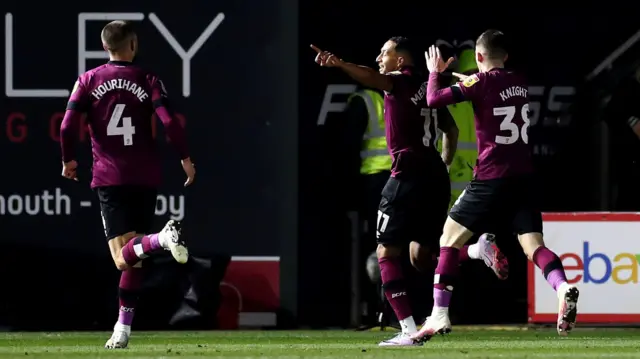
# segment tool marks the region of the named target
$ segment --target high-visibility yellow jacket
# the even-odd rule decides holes
[[[390,170],[392,165],[392,159],[388,152],[385,132],[384,113],[384,99],[378,92],[371,90],[361,90],[351,95],[348,99],[348,103],[356,96],[361,97],[366,105],[368,113],[368,124],[363,139],[363,143],[361,153],[362,162],[360,172],[361,174],[368,175]]]

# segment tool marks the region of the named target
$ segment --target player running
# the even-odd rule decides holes
[[[385,295],[400,322],[402,332],[390,339],[380,342],[380,346],[406,346],[423,344],[410,339],[417,332],[403,276],[400,255],[404,246],[409,242],[411,263],[419,270],[432,267],[432,255],[446,219],[450,194],[450,185],[447,167],[452,161],[457,144],[458,128],[446,109],[438,110],[427,108],[424,104],[427,84],[424,77],[416,67],[414,60],[415,49],[409,40],[403,37],[393,37],[384,44],[376,60],[379,65],[379,71],[367,67],[345,62],[334,55],[311,45],[317,53],[315,61],[322,66],[339,68],[366,87],[383,90],[385,94],[384,115],[388,151],[392,157],[392,174],[383,190],[378,213],[377,236],[378,245],[377,252]],[[469,251],[460,254],[463,259],[492,258],[488,265],[498,272],[504,272],[504,262],[492,261],[498,256],[503,258],[496,246],[485,235],[478,243],[465,247]],[[435,146],[439,131],[444,132],[442,157]]]
[[[495,30],[487,30],[476,41],[476,60],[480,73],[472,76],[457,75],[464,80],[445,89],[440,89],[437,75],[445,70],[450,62],[444,63],[439,50],[433,45],[425,55],[430,73],[426,98],[429,106],[441,107],[464,101],[471,101],[474,107],[479,155],[474,177],[452,207],[440,240],[441,249],[434,282],[434,305],[432,313],[419,332],[412,337],[419,342],[427,340],[437,333],[447,333],[451,331],[448,309],[458,271],[458,251],[473,234],[506,226],[518,234],[519,241],[527,257],[543,270],[544,276],[557,293],[559,301],[557,330],[560,335],[567,335],[575,325],[579,292],[576,287],[567,283],[563,266],[558,256],[544,245],[541,211],[538,206],[533,177],[532,153],[528,143],[529,109],[528,86],[524,78],[517,73],[503,69],[508,56],[503,33]]]
[[[194,181],[195,170],[188,154],[184,129],[170,113],[167,103],[167,95],[163,84],[158,77],[132,64],[138,46],[137,37],[130,22],[114,21],[105,26],[101,33],[103,47],[109,54],[110,61],[79,76],[72,91],[61,127],[61,141],[63,164],[62,175],[67,178],[77,180],[77,167],[75,146],[82,115],[86,113],[91,135],[93,158],[93,175],[91,186],[99,197],[102,218],[111,254],[117,268],[122,271],[119,287],[119,317],[112,336],[106,343],[105,348],[127,348],[132,322],[142,281],[141,261],[160,249],[169,250],[177,262],[186,263],[189,255],[186,246],[180,239],[179,223],[172,220],[168,222],[161,232],[147,235],[151,230],[161,172],[160,162],[152,132],[151,118],[154,112],[160,118],[172,143],[178,150],[187,179],[185,187]]]

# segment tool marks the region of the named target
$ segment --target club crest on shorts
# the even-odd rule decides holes
[[[466,78],[463,82],[463,86],[467,87],[471,87],[472,86],[479,81],[479,77],[478,76],[474,74]]]

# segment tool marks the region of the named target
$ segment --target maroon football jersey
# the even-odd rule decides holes
[[[156,76],[128,62],[111,61],[106,64],[86,72],[79,77],[72,92],[67,109],[74,113],[86,113],[91,135],[93,158],[93,172],[92,187],[120,185],[137,185],[158,186],[161,178],[161,167],[155,140],[152,135],[152,115],[157,107],[163,107],[167,95],[163,84]],[[181,127],[174,124],[167,129],[167,133],[181,153],[181,158],[187,157],[184,137]],[[74,157],[73,143],[63,143],[63,158],[66,162]],[[65,116],[63,127],[73,121]],[[169,122],[177,120],[170,118]]]
[[[425,99],[427,84],[424,77],[420,75],[411,67],[405,67],[400,71],[389,73],[393,83],[392,92],[385,92],[384,106],[385,129],[389,152],[392,157],[392,176],[397,177],[419,173],[426,173],[433,169],[434,160],[442,164],[436,148],[438,128],[438,116],[443,115],[442,110],[428,109],[425,103]]]
[[[470,100],[473,104],[477,137],[478,157],[475,173],[476,178],[482,180],[533,173],[532,154],[528,134],[529,124],[528,113],[529,109],[528,86],[524,78],[520,75],[512,71],[503,69],[494,69],[488,72],[475,74],[456,84],[464,96],[465,100]]]

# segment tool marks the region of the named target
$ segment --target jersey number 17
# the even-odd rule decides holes
[[[495,142],[498,144],[510,145],[516,142],[521,138],[524,143],[528,145],[528,130],[530,123],[528,116],[529,104],[527,103],[522,106],[520,113],[524,123],[520,129],[517,124],[513,123],[514,118],[517,110],[516,106],[497,107],[493,109],[493,116],[504,116],[503,120],[500,124],[500,131],[509,131],[511,135],[507,136],[496,135]]]
[[[124,146],[129,146],[133,145],[133,136],[135,133],[135,128],[132,124],[132,117],[122,117],[126,104],[116,104],[113,112],[109,120],[107,127],[107,136],[123,136],[123,142]],[[122,120],[122,125],[120,125],[120,120]]]

